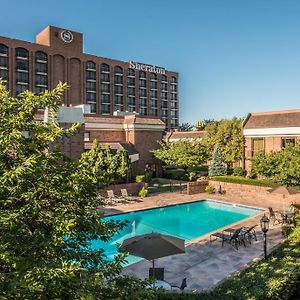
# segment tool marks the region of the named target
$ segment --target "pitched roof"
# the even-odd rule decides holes
[[[108,144],[109,146],[112,151],[116,151],[120,148],[124,148],[128,153],[128,155],[132,155],[137,154],[139,153],[132,144],[128,143],[110,142],[102,142],[104,143],[99,143],[100,147],[104,149]],[[93,143],[91,142],[86,142],[85,145],[85,149],[91,149]]]
[[[282,111],[277,111],[257,113],[249,113],[243,124],[244,129],[269,128],[275,128],[296,127],[300,127],[300,110],[280,110]]]
[[[176,131],[172,132],[168,132],[165,137],[166,140],[172,140],[189,139],[196,139],[203,138],[205,134],[205,131]]]

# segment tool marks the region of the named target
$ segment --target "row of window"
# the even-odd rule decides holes
[[[258,154],[266,152],[265,151],[265,143],[264,138],[252,138],[252,148],[251,152],[249,156],[253,157]],[[281,140],[281,148],[283,148],[287,145],[290,144],[295,145],[296,141],[296,138],[294,137],[282,137]]]
[[[20,47],[15,49],[15,91],[16,95],[26,90],[28,90],[29,86],[29,51]],[[48,87],[48,59],[47,54],[41,51],[35,52],[35,64],[34,68],[35,72],[35,92],[39,93],[45,91]],[[9,62],[8,64],[9,54],[8,47],[3,44],[0,44],[0,75],[6,82],[8,85],[9,77]]]

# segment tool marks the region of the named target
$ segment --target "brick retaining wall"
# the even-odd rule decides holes
[[[289,195],[283,196],[282,194],[270,193],[268,191],[271,187],[265,187],[250,185],[240,184],[234,183],[222,182],[210,180],[209,185],[215,188],[216,192],[220,189],[226,193],[221,197],[227,198],[234,201],[235,200],[242,204],[250,205],[254,206],[267,208],[272,207],[278,210],[282,210],[287,209],[291,203],[296,202],[300,203],[300,194]]]
[[[187,194],[189,195],[201,193],[205,192],[206,185],[207,187],[208,185],[208,181],[196,181],[194,182],[188,182],[187,185]]]

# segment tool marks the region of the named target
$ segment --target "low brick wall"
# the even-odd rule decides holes
[[[146,183],[128,183],[126,184],[120,184],[112,185],[104,189],[101,193],[101,194],[103,197],[107,197],[107,195],[106,191],[109,190],[113,190],[115,195],[118,196],[122,195],[121,194],[121,189],[127,189],[129,195],[137,195],[140,190],[145,184]]]
[[[288,209],[290,204],[296,202],[300,203],[300,194],[288,195],[285,196],[281,194],[267,192],[272,188],[268,187],[265,187],[233,183],[214,181],[210,180],[209,185],[213,187],[217,191],[219,191],[221,185],[221,191],[225,192],[221,197],[227,198],[234,201],[238,201],[238,203],[260,207],[269,208],[267,207],[272,207],[278,210],[283,210]]]
[[[196,181],[194,182],[188,182],[187,185],[187,194],[189,195],[201,193],[205,192],[206,185],[207,187],[208,185],[208,181]]]

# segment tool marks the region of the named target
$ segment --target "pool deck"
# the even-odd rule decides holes
[[[196,291],[206,290],[211,288],[235,272],[241,270],[254,261],[261,259],[263,255],[263,237],[260,228],[259,221],[263,213],[259,214],[233,224],[229,226],[236,228],[243,226],[249,226],[257,224],[256,230],[258,240],[252,242],[252,244],[247,243],[245,247],[241,245],[238,251],[226,242],[223,248],[220,240],[210,241],[210,234],[203,236],[188,243],[186,247],[186,253],[162,258],[156,260],[156,267],[165,267],[165,280],[172,284],[180,285],[183,278],[187,277],[187,290],[191,292]],[[111,207],[105,207],[106,214],[111,214],[163,206],[180,203],[195,201],[203,199],[210,199],[219,200],[225,202],[239,203],[238,199],[227,199],[223,196],[215,197],[208,196],[207,194],[188,195],[172,192],[174,193],[162,193],[146,198],[141,202],[134,202],[127,204],[121,204]],[[152,263],[145,260],[139,262],[124,268],[122,273],[126,275],[138,277],[142,279],[148,278],[148,271]],[[280,226],[271,226],[268,235],[268,249],[271,250],[278,246],[283,240]],[[251,203],[244,203],[242,204],[251,206]],[[222,232],[222,229],[217,230]]]

